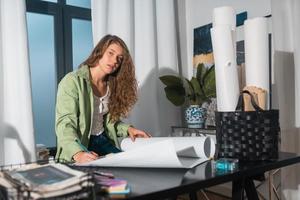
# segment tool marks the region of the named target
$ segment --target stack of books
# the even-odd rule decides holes
[[[108,193],[109,195],[115,197],[113,198],[120,196],[120,197],[125,196],[130,193],[130,189],[126,180],[125,179],[117,178],[112,177],[114,176],[108,175],[106,174],[108,173],[94,173],[94,179],[96,183],[96,184],[101,185],[101,189]]]
[[[51,164],[43,165],[29,165],[18,169],[10,170],[5,170],[0,173],[0,199],[36,199],[58,197],[62,197],[67,195],[78,194],[68,199],[77,199],[77,197],[88,197],[89,193],[85,188],[92,188],[93,186],[92,175],[87,173],[72,169],[65,165],[60,164],[56,163]]]

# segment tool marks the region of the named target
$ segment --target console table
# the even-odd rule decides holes
[[[177,126],[171,126],[171,133],[173,137],[188,136],[193,136],[210,135],[215,135],[216,133],[216,129],[214,128],[201,129],[199,128],[192,128]]]

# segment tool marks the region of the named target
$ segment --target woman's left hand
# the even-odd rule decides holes
[[[137,128],[129,127],[128,130],[129,136],[133,142],[134,140],[135,142],[135,138],[140,138],[138,137],[143,138],[147,138],[151,137],[151,135],[141,130],[135,129]]]

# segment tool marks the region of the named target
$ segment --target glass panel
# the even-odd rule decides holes
[[[92,38],[92,26],[91,21],[78,19],[72,19],[72,42],[73,62],[73,69],[77,69],[80,64],[88,57],[91,52],[93,47]]]
[[[31,80],[33,103],[34,123],[36,143],[42,143],[49,147],[53,147],[56,146],[55,126],[55,108],[56,86],[56,66],[55,61],[54,38],[54,17],[50,15],[38,14],[27,12],[27,23],[28,31],[29,49],[31,73]]]
[[[80,7],[89,8],[91,8],[91,0],[66,0],[66,4],[69,5]]]
[[[40,1],[45,1],[50,2],[57,3],[57,0],[42,0]]]

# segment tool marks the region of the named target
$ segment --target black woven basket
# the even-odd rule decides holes
[[[261,110],[256,104],[251,96],[253,106],[257,110],[255,111],[215,112],[216,124],[217,154],[217,158],[236,158],[243,161],[273,160],[278,158],[278,148],[280,132],[279,119],[279,110]],[[243,97],[241,93],[237,109],[243,105]],[[242,93],[249,93],[248,90]]]

